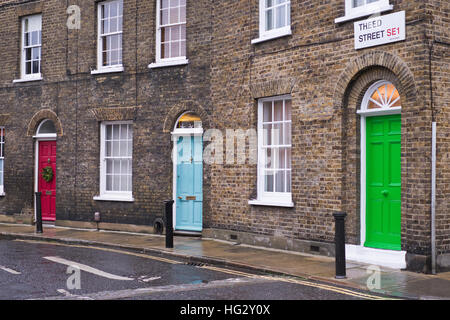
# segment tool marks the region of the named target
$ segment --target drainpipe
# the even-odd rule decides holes
[[[436,216],[435,218],[436,212],[435,213],[436,205],[436,123],[434,120],[432,123],[432,178],[431,182],[432,186],[431,213],[431,246],[432,246],[431,250],[431,254],[432,274],[436,274],[436,229],[435,222]]]
[[[431,264],[432,274],[436,274],[436,211],[435,213],[436,205],[436,130],[437,132],[436,118],[434,106],[433,87],[432,64],[433,53],[434,47],[434,41],[430,41],[429,50],[429,70],[430,92],[431,107],[432,117],[432,159],[431,186],[432,190],[431,191]]]

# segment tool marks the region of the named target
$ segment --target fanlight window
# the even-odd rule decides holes
[[[56,129],[54,123],[50,120],[44,120],[39,126],[37,130],[37,135],[47,135],[52,134],[56,135]]]
[[[181,116],[177,124],[177,128],[182,129],[198,128],[202,128],[202,123],[201,119],[197,114],[189,112]]]
[[[395,86],[389,82],[376,83],[369,92],[370,96],[367,102],[367,110],[374,110],[378,109],[383,110],[395,108],[401,108],[401,101],[399,93]]]

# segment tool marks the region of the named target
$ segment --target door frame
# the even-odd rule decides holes
[[[376,264],[401,269],[406,267],[406,251],[398,251],[365,247],[366,235],[366,176],[367,172],[366,163],[366,139],[367,137],[366,132],[367,128],[366,121],[368,117],[372,117],[401,114],[401,107],[394,107],[389,109],[373,110],[368,110],[367,107],[373,89],[391,82],[384,80],[380,80],[371,85],[367,90],[361,104],[360,108],[357,112],[360,117],[360,193],[360,245],[346,245],[347,253],[347,259],[357,261]]]
[[[181,129],[176,127],[181,117],[188,113],[192,113],[192,111],[186,111],[181,114],[176,121],[174,129],[171,133],[172,140],[173,146],[172,151],[173,173],[173,183],[172,181],[173,194],[172,196],[174,201],[173,206],[173,228],[175,231],[176,221],[176,210],[177,188],[177,173],[178,147],[177,141],[180,136],[203,136],[203,128],[197,128]],[[203,184],[203,171],[202,173],[202,186]]]
[[[57,137],[56,133],[54,134],[37,134],[33,136],[35,147],[35,160],[34,181],[35,179],[34,188],[34,193],[38,192],[39,184],[38,180],[39,174],[39,143],[43,141],[57,141]],[[37,217],[36,204],[36,194],[34,194],[34,214],[35,222]],[[37,132],[39,132],[39,128],[44,122],[49,120],[43,120],[36,131]],[[56,221],[56,216],[55,219]]]

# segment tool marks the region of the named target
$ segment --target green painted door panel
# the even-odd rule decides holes
[[[401,250],[401,115],[389,115],[391,116],[369,117],[366,121],[366,223],[366,239],[365,246],[374,248],[394,250]]]

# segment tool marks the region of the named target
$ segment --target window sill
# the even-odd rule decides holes
[[[372,11],[366,11],[362,10],[361,12],[351,14],[338,18],[335,19],[335,24],[349,21],[379,13],[380,13],[393,10],[393,5],[387,5],[389,6],[382,7]]]
[[[249,200],[249,202],[248,202],[250,205],[261,206],[283,207],[290,207],[290,208],[294,207],[294,203],[292,202],[279,202],[260,200]]]
[[[127,196],[109,195],[100,195],[102,196],[97,196],[93,197],[93,200],[98,201],[107,201],[124,202],[134,202],[134,198],[131,196]]]
[[[15,83],[21,83],[26,82],[39,81],[43,80],[42,76],[40,75],[36,77],[24,78],[20,79],[16,79],[11,82]]]
[[[5,192],[0,192],[0,197],[2,197],[6,196]]]
[[[287,36],[292,35],[292,32],[290,28],[266,35],[264,35],[256,39],[251,40],[251,44],[255,44],[271,40]]]
[[[123,66],[115,66],[113,67],[109,67],[101,68],[97,70],[92,70],[91,73],[93,75],[99,74],[116,73],[125,71]]]
[[[149,64],[148,67],[150,69],[158,68],[175,66],[186,65],[190,62],[189,61],[188,59],[179,59],[181,60],[163,61],[157,62]]]

